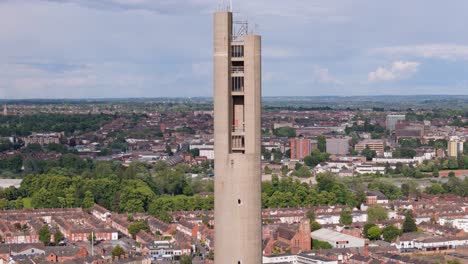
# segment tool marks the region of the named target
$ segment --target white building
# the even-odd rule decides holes
[[[377,173],[384,174],[385,172],[385,166],[371,165],[367,164],[364,164],[356,166],[355,171],[358,174],[373,174]]]
[[[360,238],[345,234],[331,230],[322,228],[311,233],[312,239],[328,242],[333,248],[347,248],[364,247],[365,243],[365,239]]]
[[[327,258],[310,254],[300,253],[302,254],[296,255],[288,254],[284,254],[268,256],[263,256],[263,261],[262,259],[263,264],[274,264],[272,263],[279,264],[289,263],[294,264],[338,264],[338,261],[334,260],[327,259]]]
[[[195,149],[199,149],[199,155],[202,157],[207,157],[208,160],[214,160],[214,145],[212,144],[192,144],[189,146],[190,150]]]
[[[463,232],[468,232],[468,216],[465,216],[465,218],[456,218],[452,219],[443,217],[444,218],[439,218],[439,219],[438,223],[443,226],[444,225],[448,224],[457,229],[460,229],[465,231]]]
[[[320,225],[335,224],[339,224],[339,222],[340,216],[338,215],[318,215],[320,216],[316,216],[316,220]]]
[[[416,240],[414,243],[414,247],[419,250],[424,251],[445,250],[450,249],[454,249],[462,246],[464,247],[468,246],[468,238],[454,238],[438,237],[434,237],[432,238],[428,238],[420,240]]]

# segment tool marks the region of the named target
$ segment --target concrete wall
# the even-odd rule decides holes
[[[234,153],[231,142],[233,119],[233,102],[231,90],[231,57],[230,50],[232,30],[232,12],[219,12],[214,14],[214,86],[215,172],[215,264],[257,264],[262,262],[261,217],[261,183],[260,156],[261,132],[260,127],[261,105],[261,41],[260,36],[248,35],[244,37],[244,92],[236,95],[244,97],[244,114],[245,130],[242,134],[245,142],[244,150]]]

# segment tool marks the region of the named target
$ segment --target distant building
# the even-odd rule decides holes
[[[382,193],[378,191],[370,191],[366,192],[366,203],[370,205],[377,204],[387,204],[389,201],[387,197]]]
[[[451,136],[448,143],[448,156],[451,157],[457,158],[459,154],[462,154],[463,152],[463,147],[465,140],[464,138],[456,136]]]
[[[384,153],[385,145],[385,141],[380,139],[372,139],[368,140],[364,140],[355,145],[355,150],[359,152],[360,153],[367,147],[368,147],[372,150],[376,151],[378,154],[382,154]]]
[[[404,121],[405,119],[405,115],[387,115],[386,120],[386,126],[387,130],[391,131],[395,131],[396,125],[399,121]]]
[[[12,186],[16,188],[19,188],[21,184],[22,180],[23,179],[0,179],[0,190],[3,189],[5,189]]]
[[[294,160],[303,160],[305,156],[310,155],[311,151],[311,142],[309,139],[302,137],[298,137],[296,138],[292,138],[290,139],[291,159]]]
[[[205,157],[209,160],[214,160],[215,156],[214,149],[214,145],[211,143],[207,143],[209,144],[196,144],[190,145],[190,149],[199,149],[199,156],[201,157]]]
[[[417,123],[401,122],[396,125],[395,132],[396,139],[417,139],[422,140],[424,136],[425,131],[425,127],[423,123]]]
[[[303,218],[298,225],[294,225],[282,224],[278,226],[275,231],[275,227],[266,227],[264,231],[266,233],[263,238],[266,243],[263,251],[264,255],[270,255],[277,251],[284,253],[288,252],[293,254],[297,254],[302,252],[311,250],[310,227],[310,220],[306,218]]]
[[[297,263],[298,264],[338,264],[338,260],[331,259],[323,256],[319,256],[314,254],[308,253],[303,253],[299,254],[283,254],[268,256],[263,256],[263,260],[262,263],[275,264]]]
[[[347,138],[327,138],[326,141],[326,149],[327,153],[334,155],[345,155],[349,153],[349,139]]]
[[[64,132],[51,132],[49,133],[35,133],[29,136],[22,138],[26,146],[30,144],[38,144],[42,146],[45,145],[53,143],[58,144],[60,143],[60,138],[64,136]]]
[[[273,124],[273,128],[276,129],[284,127],[293,127],[293,124],[290,122],[281,122],[279,123],[275,123]]]
[[[362,164],[356,166],[355,171],[358,174],[373,174],[377,173],[384,174],[386,169],[385,166],[374,165],[370,164]]]
[[[345,234],[335,231],[323,228],[310,233],[312,238],[313,239],[327,242],[334,248],[348,248],[365,247],[365,239],[360,238]]]

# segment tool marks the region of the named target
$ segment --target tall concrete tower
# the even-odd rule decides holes
[[[261,172],[260,168],[261,150],[261,36],[248,34],[248,25],[244,23],[236,24],[234,35],[232,12],[216,12],[214,16],[214,128],[215,150],[215,264],[257,264],[262,263],[261,206]]]

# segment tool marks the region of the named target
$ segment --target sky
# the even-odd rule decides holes
[[[212,14],[223,6],[224,0],[0,0],[0,99],[53,98],[187,97],[200,96],[212,96]],[[408,0],[377,1],[372,0],[232,0],[235,19],[249,21],[251,30],[262,35],[263,96],[312,96],[335,95],[341,96],[364,95],[468,94],[468,34],[466,34],[468,1]]]

